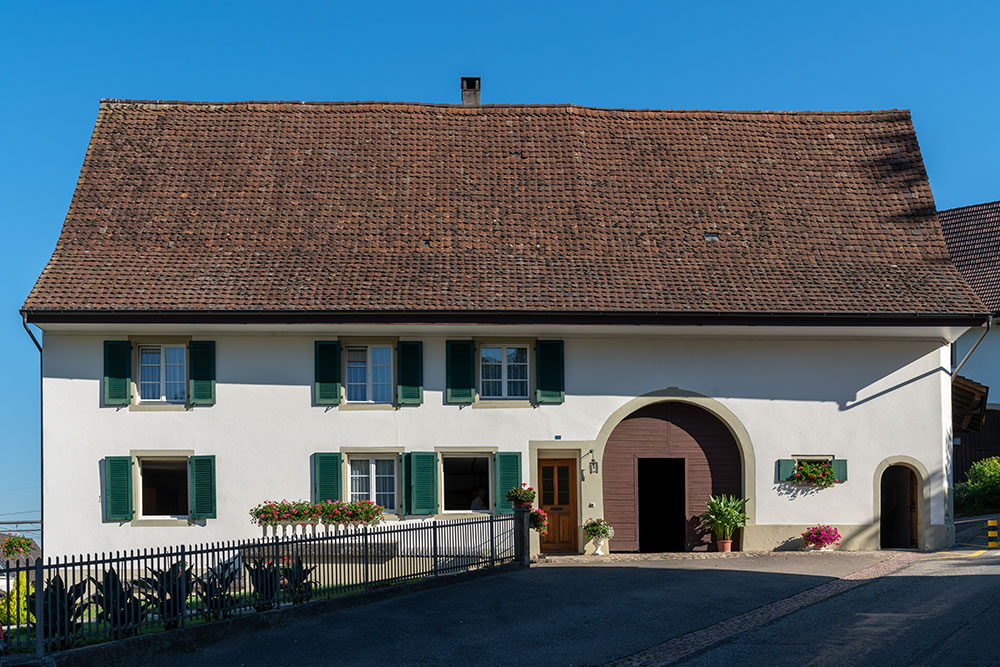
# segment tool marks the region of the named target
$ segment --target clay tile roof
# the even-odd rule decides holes
[[[993,313],[1000,313],[1000,201],[986,203],[945,210],[938,213],[952,261],[970,285]]]
[[[427,104],[255,102],[233,103],[147,102],[103,100],[74,196],[54,253],[26,301],[25,310],[201,310],[768,313],[978,313],[985,309],[949,261],[909,112],[752,112],[597,109],[574,106],[460,106]]]

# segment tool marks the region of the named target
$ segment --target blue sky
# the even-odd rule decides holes
[[[910,108],[939,209],[1000,199],[1000,144],[997,30],[1000,25],[1000,2],[885,2],[606,2],[271,2],[64,3],[0,1],[0,215],[4,241],[0,246],[0,367],[6,380],[0,384],[0,520],[31,517],[39,505],[37,354],[22,326],[18,309],[51,252],[70,201],[101,97],[207,100],[390,100],[458,102],[460,75],[482,76],[484,103],[563,103],[632,108],[833,109]]]

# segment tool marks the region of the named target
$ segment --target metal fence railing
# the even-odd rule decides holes
[[[185,626],[434,577],[506,564],[522,559],[526,543],[515,528],[521,518],[512,514],[469,519],[388,523],[356,530],[313,535],[276,536],[250,540],[165,548],[30,561],[7,561],[0,576],[0,620],[6,652],[46,652]]]

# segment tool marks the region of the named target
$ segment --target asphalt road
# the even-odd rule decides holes
[[[637,564],[588,564],[546,565],[417,593],[300,621],[249,636],[242,635],[180,655],[164,656],[159,665],[249,666],[268,665],[521,665],[542,666],[600,664],[827,582],[837,574],[827,570],[856,571],[880,557],[796,554],[786,559],[752,558],[653,561]]]
[[[599,665],[787,597],[880,561],[882,554],[791,554],[752,558],[547,565],[422,592],[295,622],[250,636],[241,635],[179,655],[165,655],[156,665],[193,665],[237,667],[241,665]],[[898,572],[739,635],[685,661],[685,665],[930,665],[995,664],[990,657],[1000,610],[1000,552],[970,557],[971,549],[958,556],[917,562]]]
[[[688,667],[749,665],[842,666],[848,665],[911,666],[994,665],[1000,663],[1000,646],[997,632],[1000,621],[1000,552],[994,551],[972,556],[977,551],[966,551],[957,556],[931,555],[935,560],[918,561],[896,573],[801,610],[772,623],[744,633],[682,663]]]

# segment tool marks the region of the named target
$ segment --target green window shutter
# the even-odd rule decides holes
[[[431,515],[436,513],[438,508],[437,497],[437,454],[432,452],[414,452],[404,454],[404,474],[406,509],[406,515]]]
[[[778,481],[781,482],[794,480],[794,476],[796,464],[795,459],[780,459],[778,462]]]
[[[843,459],[834,459],[832,462],[832,469],[834,476],[838,481],[843,482],[847,480],[847,460]]]
[[[188,459],[189,469],[190,509],[189,513],[192,519],[216,519],[217,508],[216,493],[216,474],[215,455],[209,456],[192,456]]]
[[[541,403],[563,403],[565,397],[564,374],[564,357],[563,340],[538,340],[535,345],[536,359],[536,402]]]
[[[472,403],[475,398],[475,347],[473,341],[469,340],[446,342],[446,403]]]
[[[105,405],[128,405],[131,400],[131,343],[127,341],[104,341],[104,391],[103,396]]]
[[[216,401],[215,341],[191,341],[188,346],[189,350],[189,392],[188,401],[190,405],[214,405]]]
[[[133,517],[133,501],[132,460],[131,456],[109,456],[104,458],[104,470],[105,474],[104,487],[104,499],[105,521],[130,521]]]
[[[341,366],[340,341],[316,341],[314,345],[314,365],[315,369],[314,392],[314,401],[316,405],[336,405],[340,403],[341,397]]]
[[[494,468],[496,481],[495,490],[497,514],[509,514],[513,512],[512,503],[506,499],[506,494],[509,489],[521,486],[521,452],[499,452],[494,455]]]
[[[397,388],[397,404],[402,405],[420,405],[423,401],[423,379],[422,375],[423,365],[422,342],[418,341],[399,342],[397,348],[398,383]]]
[[[342,453],[315,453],[312,457],[312,503],[319,503],[328,500],[341,501]]]

